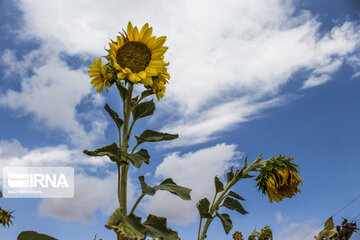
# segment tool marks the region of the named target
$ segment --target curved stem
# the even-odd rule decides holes
[[[138,198],[130,212],[129,215],[132,214],[135,210],[137,206],[142,199],[145,195],[143,192],[139,198]]]

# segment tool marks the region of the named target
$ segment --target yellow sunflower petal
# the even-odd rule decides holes
[[[162,47],[157,49],[153,51],[152,50],[152,54],[151,59],[157,59],[164,55],[165,52],[167,51],[168,47]]]
[[[129,40],[132,41],[133,41],[133,26],[131,22],[129,20],[127,28],[127,35]]]
[[[133,35],[134,41],[139,41],[140,35],[137,27],[136,26],[133,30]]]

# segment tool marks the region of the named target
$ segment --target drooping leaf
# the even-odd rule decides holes
[[[231,230],[233,227],[231,219],[229,214],[223,213],[225,214],[222,214],[216,213],[216,216],[219,217],[222,223],[225,233],[228,234]]]
[[[143,162],[146,162],[144,163],[149,164],[150,155],[149,154],[146,149],[140,149],[140,150],[132,155],[129,155],[129,158],[132,163],[133,163],[136,168],[140,168]]]
[[[224,186],[220,179],[216,176],[215,175],[214,180],[215,185],[216,193],[218,193],[224,190]]]
[[[171,134],[158,132],[151,130],[147,129],[149,130],[145,130],[140,136],[135,136],[136,140],[137,138],[137,143],[140,144],[144,142],[150,142],[165,141],[172,140],[178,138],[178,134]]]
[[[228,194],[230,196],[240,200],[246,201],[246,199],[245,199],[235,192],[234,193],[231,189]]]
[[[248,213],[242,206],[240,202],[232,198],[228,197],[226,197],[222,205],[228,208],[228,209],[235,210],[240,213],[243,214],[243,215]]]
[[[209,212],[210,203],[208,199],[206,198],[202,198],[204,199],[199,200],[196,205],[196,207],[197,207],[201,218],[210,218],[212,217],[210,213]]]
[[[146,185],[145,178],[144,176],[139,176],[138,178],[140,181],[142,193],[144,193],[144,194],[152,196],[155,195],[156,191],[156,189],[155,189],[147,184]]]
[[[17,240],[57,240],[57,239],[44,234],[41,234],[34,231],[23,231],[18,235]]]
[[[153,100],[150,101],[141,103],[136,106],[132,113],[133,115],[133,119],[136,120],[144,117],[149,116],[153,114],[155,110],[155,105],[153,101]]]
[[[120,208],[119,208],[114,211],[114,212],[110,217],[105,225],[108,229],[110,229],[114,230],[117,234],[122,236],[125,237],[133,239],[134,238],[141,239],[145,238],[145,228],[141,223],[141,218],[136,216],[132,214],[127,217],[123,216],[121,213]]]
[[[122,81],[117,80],[116,83],[118,89],[121,97],[123,101],[125,101],[129,95],[129,93],[127,89],[125,88],[121,82]]]
[[[229,171],[228,171],[226,175],[227,175],[227,183],[228,183],[234,178],[233,167],[231,167]]]
[[[327,219],[324,225],[324,230],[330,230],[334,229],[335,226],[334,225],[333,218],[331,217]]]
[[[85,150],[82,152],[90,156],[107,156],[113,161],[122,164],[129,164],[121,158],[121,152],[116,143],[114,143],[97,149],[92,151],[86,150]]]
[[[176,184],[171,178],[167,178],[161,183],[157,186],[153,187],[157,190],[165,190],[173,194],[178,196],[184,200],[191,200],[190,192],[193,191],[189,188],[183,187]]]
[[[146,235],[151,237],[154,238],[159,238],[163,240],[178,240],[179,238],[178,233],[167,226],[167,222],[166,218],[162,217],[160,217],[150,214],[147,218],[147,219],[143,224],[143,225],[146,229]]]
[[[165,179],[163,182],[156,186],[152,187],[146,184],[145,179],[144,181],[144,176],[140,176],[139,179],[141,183],[141,188],[143,193],[147,195],[151,195],[151,196],[155,194],[157,190],[164,190],[178,196],[184,200],[191,200],[191,196],[190,195],[191,189],[177,185],[171,178]]]
[[[123,120],[119,118],[118,112],[117,114],[115,111],[110,108],[108,104],[107,103],[104,107],[105,109],[113,120],[119,129],[120,129],[123,124]]]

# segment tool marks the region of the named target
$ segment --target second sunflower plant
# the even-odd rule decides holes
[[[148,186],[143,175],[139,177],[142,193],[129,211],[127,207],[127,183],[129,166],[133,165],[137,169],[144,163],[149,165],[150,155],[145,148],[137,149],[141,144],[149,142],[169,141],[178,138],[177,134],[163,133],[148,129],[143,131],[139,136],[135,136],[136,143],[130,149],[129,142],[134,125],[137,120],[152,115],[155,110],[155,104],[153,100],[145,101],[145,99],[154,96],[159,100],[164,97],[165,92],[170,76],[167,71],[168,62],[164,61],[164,55],[168,48],[164,46],[166,36],[158,37],[152,36],[152,28],[146,23],[140,30],[129,22],[126,31],[121,32],[117,38],[109,43],[108,55],[104,57],[107,61],[104,66],[101,58],[95,59],[88,72],[92,78],[91,83],[98,92],[107,91],[115,84],[122,100],[122,112],[121,116],[106,103],[105,109],[116,125],[119,135],[119,141],[91,151],[84,150],[85,154],[92,156],[108,156],[116,165],[118,173],[118,182],[117,189],[119,206],[110,217],[105,226],[115,231],[118,240],[123,239],[144,239],[148,237],[166,240],[176,240],[180,239],[177,232],[169,228],[165,218],[150,214],[144,222],[134,213],[140,201],[147,195],[152,196],[159,190],[167,191],[185,200],[191,200],[190,193],[192,189],[178,185],[170,178],[166,179],[157,186]],[[291,163],[292,159],[281,156],[265,160],[259,155],[257,159],[248,166],[246,158],[243,164],[242,168],[235,171],[231,168],[227,173],[226,184],[222,183],[219,177],[215,176],[214,180],[215,186],[215,195],[212,202],[205,198],[198,201],[197,206],[200,216],[200,220],[197,239],[205,240],[207,231],[213,219],[219,218],[227,235],[233,227],[229,214],[218,212],[223,207],[236,211],[243,215],[247,213],[239,202],[245,199],[231,189],[240,179],[256,177],[249,172],[259,173],[255,179],[262,193],[268,195],[270,202],[274,201],[278,202],[286,197],[290,198],[300,191],[297,186],[303,183],[298,175],[298,165]],[[141,94],[134,96],[134,89],[135,85],[144,87]],[[206,219],[203,228],[201,222]]]

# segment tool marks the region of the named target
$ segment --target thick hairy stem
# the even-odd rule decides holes
[[[130,138],[129,133],[129,123],[131,116],[131,112],[132,108],[131,103],[132,98],[133,84],[129,82],[128,93],[129,93],[123,104],[124,108],[123,110],[124,114],[123,133],[122,142],[121,146],[123,151],[127,152],[129,139]],[[120,187],[121,192],[120,195],[120,207],[121,211],[124,216],[127,216],[127,180],[129,165],[123,165],[121,166]]]
[[[210,208],[210,215],[214,217],[210,218],[207,218],[203,228],[202,231],[201,235],[200,240],[204,240],[206,236],[207,231],[212,221],[215,217],[216,216],[213,216],[214,213],[217,209],[223,200],[228,191],[232,188],[231,187],[239,181],[235,176],[224,189],[214,203]],[[243,175],[244,175],[251,171],[258,165],[258,161],[256,159],[250,166],[243,171]]]

